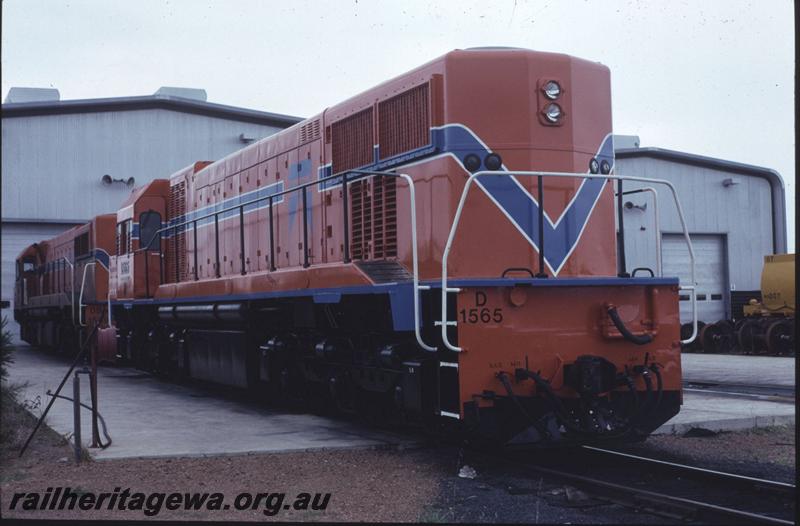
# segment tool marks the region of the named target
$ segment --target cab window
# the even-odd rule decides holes
[[[140,247],[144,247],[144,244],[149,243],[146,250],[157,250],[160,245],[160,233],[157,232],[161,227],[161,215],[157,212],[151,210],[140,214],[139,219],[139,235]]]
[[[116,241],[116,247],[117,255],[126,255],[129,251],[129,233],[128,224],[131,221],[124,221],[117,224]]]

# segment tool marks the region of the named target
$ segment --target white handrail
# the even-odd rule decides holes
[[[666,185],[670,190],[676,205],[685,240],[689,249],[691,286],[681,286],[680,290],[691,290],[692,302],[693,333],[687,340],[682,340],[681,343],[691,343],[697,335],[697,310],[695,292],[695,256],[680,203],[677,196],[677,192],[671,182],[661,179],[654,179],[632,176],[624,176],[605,174],[595,174],[560,172],[530,171],[479,171],[469,175],[464,187],[444,250],[442,257],[442,272],[441,291],[442,304],[441,311],[442,315],[441,324],[442,340],[448,349],[455,352],[463,352],[462,348],[451,344],[447,335],[448,322],[447,317],[447,261],[468,193],[474,179],[480,176],[491,175],[533,176],[613,180],[646,182]]]
[[[90,266],[95,266],[95,262],[89,262],[84,266],[83,273],[82,281],[79,298],[78,312],[79,314],[79,325],[83,327],[87,326],[83,323],[82,310],[83,304],[82,300],[85,286],[86,276],[86,272]]]
[[[348,173],[353,173],[369,175],[377,175],[399,177],[405,180],[409,186],[409,191],[411,218],[412,252],[413,290],[414,326],[416,339],[419,346],[425,350],[431,352],[435,352],[437,348],[428,345],[423,341],[420,330],[420,317],[419,294],[420,288],[419,281],[418,258],[417,234],[415,186],[413,180],[409,175],[400,173],[383,172],[363,170],[349,170]],[[349,227],[345,224],[345,228]]]
[[[72,324],[75,325],[75,313],[74,280],[74,264],[65,256],[56,261],[63,260],[69,265],[71,272],[70,284],[71,302],[71,312]]]
[[[653,211],[655,216],[654,225],[656,236],[656,273],[659,277],[663,277],[661,249],[661,235],[659,214],[658,201],[658,195],[656,189],[652,187],[643,187],[635,189],[634,191],[648,192],[652,194],[653,198]]]

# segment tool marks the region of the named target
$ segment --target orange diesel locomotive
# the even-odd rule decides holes
[[[16,278],[14,296],[14,316],[20,327],[21,339],[33,345],[55,350],[76,351],[84,328],[100,320],[108,294],[109,275],[108,271],[109,255],[114,253],[114,230],[116,222],[116,214],[104,214],[96,217],[86,224],[76,226],[46,241],[34,244],[23,250],[16,260]],[[105,324],[105,329],[98,330],[102,344],[99,358],[106,361],[115,359],[114,331]]]
[[[681,404],[680,340],[677,278],[628,275],[616,225],[623,177],[614,175],[609,71],[605,66],[564,55],[503,48],[484,48],[452,52],[213,163],[200,162],[137,190],[117,214],[117,253],[110,257],[110,298],[121,356],[151,370],[246,388],[265,398],[300,399],[373,416],[389,415],[434,426],[451,423],[467,433],[505,443],[545,445],[642,438],[676,414]]]

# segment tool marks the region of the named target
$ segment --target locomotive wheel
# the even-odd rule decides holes
[[[727,320],[721,320],[716,323],[705,325],[698,335],[702,345],[703,352],[710,353],[726,353],[732,348],[732,341],[733,331],[732,327]]]
[[[791,322],[787,320],[780,320],[770,324],[766,332],[766,338],[767,348],[770,354],[776,355],[783,354],[794,354],[794,340],[793,327]]]
[[[732,326],[732,347],[731,352],[735,354],[742,354],[744,353],[743,349],[739,346],[737,335],[740,328],[747,320],[744,318],[738,318]]]
[[[756,349],[756,335],[759,331],[758,321],[754,320],[745,320],[736,332],[736,337],[739,348],[746,354],[754,353]]]

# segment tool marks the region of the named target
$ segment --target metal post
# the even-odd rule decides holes
[[[240,250],[241,274],[244,275],[246,274],[245,261],[245,247],[244,224],[244,209],[243,205],[239,207],[240,231]]]
[[[90,352],[91,354],[91,370],[89,373],[91,399],[92,415],[92,447],[94,448],[99,447],[98,409],[97,382],[97,339],[91,342]],[[98,319],[98,324],[100,323],[100,319]]]
[[[349,263],[350,261],[349,235],[348,204],[347,172],[342,174],[342,196],[343,218],[343,227],[344,241],[343,245],[344,249],[344,263]]]
[[[275,260],[274,240],[273,217],[273,198],[270,194],[269,199],[269,233],[270,255],[270,271],[276,271]]]
[[[145,265],[145,279],[146,297],[148,298],[150,297],[149,290],[149,247],[145,247],[144,253]]]
[[[219,253],[219,228],[218,213],[215,213],[214,216],[215,238],[215,248],[216,270],[216,276],[217,278],[221,277],[221,273]]]
[[[307,196],[306,187],[302,187],[302,192],[303,216],[303,233],[304,267],[309,267],[308,254],[309,253],[308,246],[308,225],[307,202]]]
[[[74,430],[73,436],[74,442],[74,451],[76,463],[80,463],[82,455],[81,444],[82,444],[81,435],[80,395],[80,388],[79,371],[75,371],[73,382],[73,408]]]
[[[159,284],[163,284],[165,282],[164,259],[164,250],[163,241],[160,241],[159,246]]]
[[[618,178],[617,191],[617,204],[618,224],[619,230],[617,240],[618,238],[618,257],[619,261],[618,265],[619,269],[618,277],[626,278],[631,276],[626,271],[625,241],[624,230],[623,207],[623,180]]]
[[[545,216],[544,215],[544,198],[543,179],[541,175],[537,179],[539,202],[538,226],[539,244],[539,271],[536,275],[537,278],[547,278],[548,276],[545,270],[545,248],[544,225]]]
[[[178,242],[178,226],[176,225],[174,229],[174,247],[175,269],[176,274],[175,277],[175,283],[179,283],[179,264],[178,249],[179,251]]]
[[[193,228],[194,262],[194,278],[196,281],[199,279],[198,268],[198,254],[197,231],[197,220],[193,220]]]

